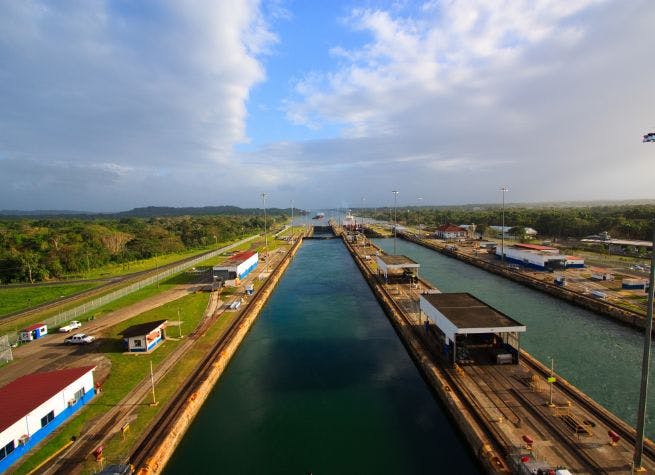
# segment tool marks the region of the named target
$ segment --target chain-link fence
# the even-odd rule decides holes
[[[9,341],[8,335],[4,335],[0,337],[0,365],[4,364],[12,360],[13,358],[11,347]]]
[[[178,273],[194,266],[208,259],[212,258],[252,240],[260,235],[254,235],[239,241],[235,243],[202,255],[196,258],[164,270],[144,279],[110,293],[94,299],[90,301],[41,321],[49,326],[50,328],[57,327],[88,312],[143,288],[166,279]],[[13,332],[3,336],[7,341],[7,346],[9,347],[17,342],[18,338],[18,332]],[[0,352],[2,347],[0,342]]]

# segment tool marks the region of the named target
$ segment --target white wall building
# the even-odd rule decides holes
[[[225,281],[237,279],[242,279],[250,273],[258,265],[258,252],[246,251],[234,255],[224,263],[217,265],[212,268],[212,276],[216,279],[221,279]]]
[[[0,462],[0,474],[5,471],[33,447],[58,427],[75,412],[90,400],[95,394],[93,374],[95,365],[27,375],[19,378],[0,389]]]
[[[553,247],[529,244],[516,243],[511,245],[505,245],[504,248],[505,261],[540,270],[544,270],[549,268],[584,267],[584,260],[582,257],[562,255],[558,249]],[[496,255],[500,258],[503,252],[503,246],[496,246]]]

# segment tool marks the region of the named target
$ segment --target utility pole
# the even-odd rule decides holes
[[[510,189],[505,185],[500,189],[502,193],[502,212],[501,235],[501,261],[503,265],[505,261],[504,248],[505,223],[505,193]]]
[[[635,470],[643,471],[642,460],[645,431],[646,408],[648,387],[651,346],[651,339],[653,323],[653,306],[655,279],[655,222],[654,220],[651,253],[651,260],[648,295],[647,302],[647,308],[642,365],[640,394],[637,421],[635,449],[633,459],[633,466]],[[655,143],[655,132],[643,135],[643,143],[649,142]]]
[[[150,360],[150,372],[151,380],[152,394],[153,402],[149,405],[154,406],[158,405],[158,403],[156,399],[155,389],[154,376],[152,360]]]
[[[178,322],[179,338],[182,339],[182,333],[181,326],[182,322],[180,318],[180,310],[179,306],[177,310]]]
[[[266,203],[266,199],[267,193],[261,193],[262,201],[264,212],[264,226],[265,248],[265,253],[266,269],[267,274],[269,270],[268,242],[267,237],[267,224]]]
[[[397,198],[399,191],[395,190],[391,191],[394,195],[394,240],[393,245],[394,251],[394,255],[397,255],[396,243],[397,231]]]
[[[293,240],[293,228],[294,210],[294,202],[295,201],[291,200],[291,235]]]

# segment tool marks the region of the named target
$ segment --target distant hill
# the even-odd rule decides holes
[[[262,208],[242,208],[235,206],[223,205],[221,206],[189,207],[160,207],[154,206],[134,208],[128,211],[124,211],[112,213],[105,213],[82,211],[60,210],[0,210],[0,217],[7,217],[54,218],[58,217],[90,219],[99,218],[149,217],[178,216],[184,216],[191,215],[195,216],[204,215],[258,215],[263,212]],[[292,209],[267,208],[267,212],[271,214],[290,214]],[[302,210],[294,210],[300,214]]]

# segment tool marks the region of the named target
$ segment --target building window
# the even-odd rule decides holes
[[[84,396],[85,393],[84,388],[83,386],[82,388],[75,392],[74,395],[74,399],[77,401],[81,400]]]
[[[134,341],[133,339],[134,347],[141,347],[142,345],[142,340],[140,339],[135,339]]]
[[[2,460],[5,458],[14,451],[15,447],[15,444],[13,440],[10,442],[5,446],[0,449],[0,460]]]
[[[51,411],[43,417],[41,419],[41,425],[42,429],[44,427],[54,419],[54,411]]]

